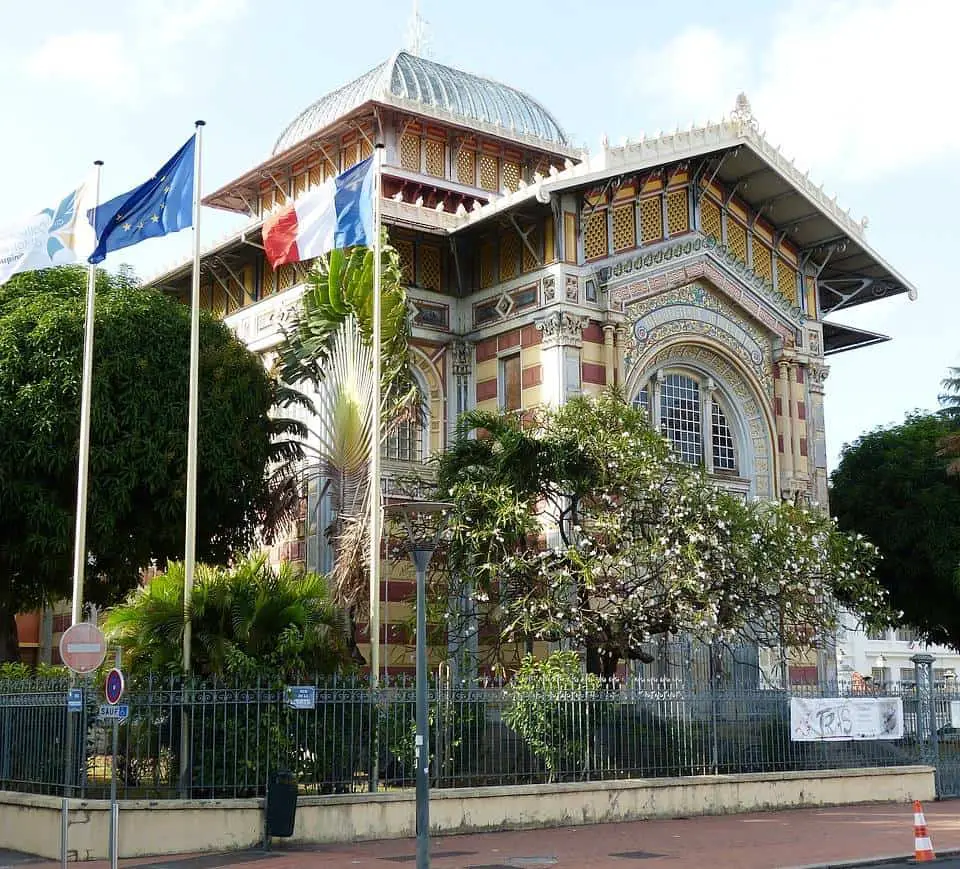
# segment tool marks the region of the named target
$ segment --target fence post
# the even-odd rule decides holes
[[[938,796],[941,790],[938,760],[936,701],[934,689],[933,670],[934,657],[926,653],[918,653],[909,659],[914,663],[915,669],[917,700],[917,738],[922,741],[924,757],[928,763],[936,768],[936,787]]]
[[[69,801],[68,797],[64,796],[61,802],[61,869],[67,869],[68,855],[69,823]]]

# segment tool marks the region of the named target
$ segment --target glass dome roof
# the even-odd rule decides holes
[[[478,122],[502,128],[505,133],[538,139],[550,144],[569,147],[562,129],[554,118],[540,103],[517,89],[434,62],[406,52],[398,52],[393,57],[346,85],[324,96],[308,107],[288,125],[276,142],[272,154],[280,154],[364,103],[373,100],[399,100],[422,104],[427,114],[436,111],[462,118],[468,124]]]

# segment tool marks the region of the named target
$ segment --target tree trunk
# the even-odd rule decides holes
[[[585,648],[586,656],[586,669],[588,674],[599,676],[605,683],[609,684],[615,679],[619,662],[621,657],[619,653],[605,649],[601,649],[597,644],[587,644]]]
[[[20,662],[20,657],[17,628],[15,618],[16,614],[6,602],[0,602],[0,663],[11,662]]]

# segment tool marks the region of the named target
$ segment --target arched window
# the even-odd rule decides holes
[[[702,464],[704,453],[700,387],[697,381],[683,374],[669,373],[662,378],[659,407],[661,431],[672,444],[680,459],[688,464]]]
[[[410,463],[417,463],[423,461],[422,432],[422,427],[419,419],[415,418],[414,413],[409,414],[393,424],[385,440],[383,448],[383,456],[386,460]]]
[[[728,476],[737,476],[740,470],[740,438],[728,415],[730,406],[723,391],[711,378],[696,371],[664,369],[654,373],[640,385],[633,399],[634,406],[645,411],[653,425],[670,441],[678,458],[686,463],[704,466],[708,472]]]
[[[420,408],[407,410],[400,419],[393,423],[383,443],[382,456],[385,461],[405,463],[422,463],[429,452],[428,436],[429,432],[429,392],[425,383],[419,372],[413,371],[422,401]]]

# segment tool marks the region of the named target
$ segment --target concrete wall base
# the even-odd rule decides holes
[[[438,790],[431,795],[431,831],[436,835],[742,812],[812,806],[927,800],[935,798],[934,767],[911,766],[697,777]],[[263,841],[263,801],[258,799],[232,800],[120,801],[120,858],[233,850],[254,847]],[[414,836],[414,796],[412,792],[300,797],[293,842],[331,843]],[[0,847],[55,859],[60,857],[61,802],[60,798],[0,791]],[[109,801],[69,800],[69,859],[74,860],[107,859]]]

